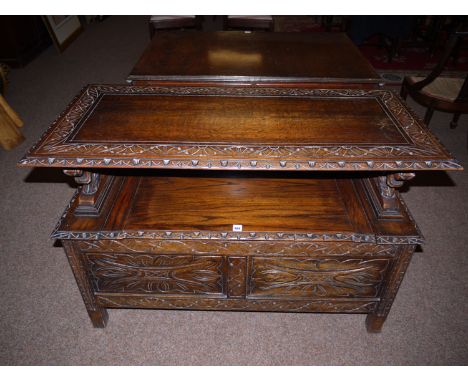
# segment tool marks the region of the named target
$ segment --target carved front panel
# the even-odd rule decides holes
[[[88,270],[96,292],[124,293],[128,292],[139,293],[189,295],[204,295],[209,294],[224,295],[225,274],[224,270],[225,264],[224,258],[219,256],[174,256],[141,254],[86,254]]]
[[[307,297],[311,298],[358,297],[372,298],[378,296],[381,284],[390,261],[389,259],[340,259],[326,258],[322,259],[302,258],[284,258],[256,257],[251,259],[249,282],[249,296],[254,297],[278,297],[285,296],[302,298]]]

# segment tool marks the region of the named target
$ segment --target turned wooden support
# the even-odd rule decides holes
[[[95,216],[99,215],[103,203],[113,181],[114,177],[77,169],[67,169],[63,170],[66,175],[73,176],[77,184],[81,185],[78,201],[78,205],[75,211],[75,215],[80,216]]]
[[[365,180],[366,190],[372,205],[378,217],[385,218],[397,218],[402,216],[400,208],[400,204],[397,199],[398,193],[397,188],[401,187],[405,181],[412,179],[416,175],[413,173],[393,173],[390,174],[369,178]]]

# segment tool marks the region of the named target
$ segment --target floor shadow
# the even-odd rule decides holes
[[[73,177],[65,175],[60,168],[44,168],[35,168],[28,174],[24,180],[24,182],[29,183],[67,183],[70,187],[75,188],[77,187]]]

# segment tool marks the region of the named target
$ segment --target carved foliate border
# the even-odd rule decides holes
[[[26,166],[66,167],[175,168],[274,170],[379,170],[458,169],[462,167],[456,161],[448,158],[451,156],[421,124],[393,92],[386,90],[273,88],[201,87],[164,87],[113,85],[91,85],[86,87],[63,114],[52,125],[39,141],[19,163]],[[391,113],[392,118],[411,140],[413,144],[396,146],[388,145],[373,146],[343,145],[278,146],[186,144],[161,144],[69,143],[68,140],[83,119],[94,106],[100,97],[112,94],[150,94],[180,96],[190,96],[205,95],[250,97],[337,97],[374,98]],[[77,155],[71,159],[68,155]]]
[[[357,243],[398,244],[422,244],[423,240],[419,237],[411,236],[382,236],[376,237],[372,235],[352,233],[302,233],[280,232],[244,232],[242,233],[225,231],[131,231],[55,231],[51,234],[51,238],[63,240],[108,240],[137,239],[160,240],[218,240],[241,241],[328,241],[332,242],[337,241],[348,241]]]
[[[118,230],[120,231],[55,231],[51,234],[51,238],[55,239],[78,240],[95,240],[118,239],[124,239],[177,240],[228,240],[241,241],[266,240],[275,241],[279,240],[283,241],[340,241],[367,242],[372,243],[376,241],[374,235],[351,233],[336,233],[332,234],[326,233],[302,233],[280,232],[253,232],[209,231],[133,231]]]
[[[204,255],[239,256],[297,256],[306,257],[310,256],[319,257],[327,256],[340,257],[352,256],[377,257],[395,257],[398,247],[391,245],[382,245],[371,243],[333,242],[308,242],[284,241],[280,243],[272,241],[219,241],[199,240],[195,241],[181,240],[157,240],[135,239],[124,239],[120,240],[78,240],[75,245],[84,253],[107,253],[111,252],[132,253],[171,254]]]
[[[314,312],[353,313],[368,313],[374,311],[377,304],[375,301],[341,301],[335,300],[331,301],[323,300],[308,301],[300,300],[240,299],[192,298],[167,298],[155,296],[123,295],[108,295],[100,293],[95,296],[99,305],[111,308],[141,308],[174,309],[213,310],[265,311]]]

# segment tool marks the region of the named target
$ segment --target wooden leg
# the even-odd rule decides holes
[[[424,123],[428,126],[432,117],[434,110],[433,108],[429,107],[426,112],[424,119]]]
[[[92,323],[95,328],[103,328],[106,326],[108,319],[108,315],[106,309],[97,305],[91,284],[88,278],[79,252],[75,248],[71,241],[72,240],[62,240],[63,245],[77,284],[82,296],[85,305]]]
[[[368,314],[366,320],[366,327],[368,332],[371,333],[380,333],[382,329],[384,323],[386,319],[386,315],[385,317],[377,316],[373,314]]]
[[[108,320],[108,314],[106,309],[102,308],[98,308],[97,310],[93,311],[88,310],[88,313],[94,327],[97,328],[105,328],[107,324]]]
[[[371,333],[376,333],[380,332],[392,305],[395,297],[403,279],[405,273],[410,261],[416,245],[405,245],[400,248],[397,258],[395,259],[389,272],[389,280],[381,295],[381,299],[374,312],[368,314],[366,321],[367,330]]]
[[[450,127],[451,129],[455,129],[457,127],[458,121],[460,117],[461,113],[455,113],[451,122],[450,123]]]

